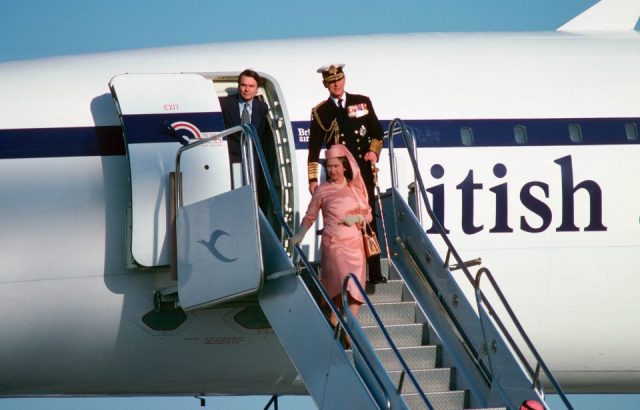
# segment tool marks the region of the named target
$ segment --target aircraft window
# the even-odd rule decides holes
[[[473,144],[474,140],[473,136],[473,132],[471,127],[463,127],[461,128],[460,129],[460,134],[463,145],[468,146],[474,145]]]
[[[522,125],[518,125],[514,126],[514,135],[515,141],[519,144],[526,144],[527,142],[527,136],[526,127]]]
[[[637,141],[638,139],[638,131],[637,124],[634,122],[627,122],[625,125],[626,135],[628,140],[633,141]]]
[[[571,141],[577,143],[582,142],[582,134],[581,129],[579,124],[573,123],[568,124],[569,134]]]

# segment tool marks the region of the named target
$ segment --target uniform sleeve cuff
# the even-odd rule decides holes
[[[308,165],[308,176],[309,182],[319,181],[318,180],[318,172],[319,166],[318,162],[309,162]]]
[[[383,146],[383,140],[373,139],[371,142],[369,150],[375,153],[379,159]]]

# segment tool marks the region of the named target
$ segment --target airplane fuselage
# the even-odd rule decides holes
[[[295,139],[296,212],[303,213],[310,198],[306,188],[306,148],[311,107],[328,97],[315,68],[333,61],[346,61],[347,90],[369,95],[382,122],[402,117],[416,132],[421,171],[435,211],[464,258],[482,257],[483,265],[490,268],[540,352],[569,392],[637,392],[640,385],[640,360],[635,353],[640,331],[633,320],[640,310],[639,255],[640,238],[639,153],[640,38],[638,34],[578,35],[567,33],[498,34],[427,34],[291,40],[217,44],[66,57],[0,64],[0,190],[0,298],[3,302],[0,370],[0,396],[63,394],[86,395],[185,394],[305,394],[304,385],[253,299],[187,313],[184,322],[175,329],[155,330],[144,317],[154,310],[154,292],[172,285],[169,267],[132,266],[127,259],[128,211],[131,200],[130,167],[117,108],[108,87],[112,77],[123,73],[197,73],[207,78],[252,67],[274,79],[280,87],[288,136]],[[400,188],[412,181],[405,152],[399,152]],[[382,190],[390,186],[388,151],[384,150],[380,161]],[[174,101],[158,101],[158,108],[179,116],[184,108]],[[307,244],[314,250],[318,239],[309,237]]]

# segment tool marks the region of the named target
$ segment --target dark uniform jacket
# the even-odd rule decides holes
[[[346,146],[353,155],[361,169],[365,184],[370,185],[371,181],[370,163],[364,160],[364,156],[368,151],[372,151],[379,157],[383,144],[383,131],[370,100],[367,96],[346,93],[345,109],[340,110],[330,97],[312,109],[308,159],[308,174],[309,182],[318,181],[318,164],[320,152],[323,147],[328,148],[335,143],[340,143]]]

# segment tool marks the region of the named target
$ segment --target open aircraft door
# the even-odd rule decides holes
[[[214,136],[224,128],[219,101],[212,81],[198,74],[122,74],[113,78],[109,84],[121,118],[131,172],[130,243],[130,260],[137,266],[149,267],[171,265],[172,232],[170,210],[170,174],[175,171],[177,150],[191,142]],[[228,152],[225,139],[215,139],[181,153],[180,176],[181,204],[176,217],[178,272],[178,293],[181,305],[185,310],[205,306],[236,296],[256,291],[261,284],[261,263],[258,232],[236,232],[238,227],[246,227],[249,220],[257,221],[254,193],[247,187],[232,192]],[[250,283],[232,287],[218,285],[227,281],[219,280],[215,276],[237,273],[240,269],[250,271]],[[254,265],[247,266],[247,259],[229,256],[231,251],[226,246],[243,250],[244,255],[250,255]]]

